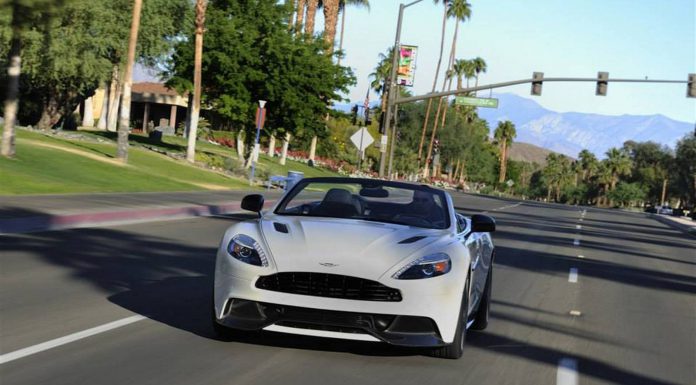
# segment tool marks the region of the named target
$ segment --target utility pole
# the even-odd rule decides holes
[[[384,132],[382,133],[382,137],[380,151],[379,176],[384,177],[387,154],[388,135],[390,131],[392,115],[392,109],[398,95],[398,88],[396,84],[396,77],[399,51],[400,49],[400,40],[403,16],[403,13],[405,9],[424,0],[417,0],[405,5],[402,2],[399,6],[399,10],[395,40],[390,75],[388,82],[389,86],[387,98],[387,103],[384,124]]]

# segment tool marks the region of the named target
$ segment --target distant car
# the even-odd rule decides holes
[[[673,210],[670,206],[666,205],[664,205],[658,207],[657,212],[659,214],[667,215],[671,215],[673,214]]]
[[[645,205],[644,212],[649,213],[657,213],[657,208],[651,204],[650,204],[646,206]]]
[[[238,334],[240,330],[259,330],[366,341],[380,341],[395,345],[417,347],[432,347],[436,356],[447,358],[462,357],[467,329],[485,329],[488,323],[493,269],[494,249],[491,234],[495,229],[495,220],[480,214],[469,218],[456,213],[450,195],[442,190],[423,185],[368,179],[344,178],[308,178],[300,181],[268,212],[261,212],[264,201],[262,195],[249,195],[242,200],[242,208],[259,213],[259,219],[234,224],[225,232],[217,254],[214,289],[213,325],[219,334],[227,336]]]

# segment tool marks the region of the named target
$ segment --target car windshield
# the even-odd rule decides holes
[[[280,215],[293,215],[300,216],[341,218],[400,224],[424,228],[443,229],[449,227],[449,218],[444,192],[424,186],[375,181],[363,182],[301,181],[281,203],[274,213]]]

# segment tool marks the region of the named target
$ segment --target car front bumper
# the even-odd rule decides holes
[[[350,339],[381,341],[400,346],[440,346],[452,343],[456,331],[463,288],[458,286],[459,281],[454,274],[418,281],[394,281],[388,283],[401,291],[403,298],[398,302],[353,300],[302,295],[265,290],[255,287],[256,277],[248,279],[217,272],[215,279],[215,310],[217,322],[228,327],[247,330],[266,330],[289,332],[298,334],[321,335]]]

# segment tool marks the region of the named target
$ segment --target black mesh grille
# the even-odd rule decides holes
[[[302,272],[284,272],[260,277],[256,282],[256,287],[262,289],[295,294],[335,298],[375,301],[400,302],[402,298],[399,290],[385,286],[378,282],[354,277],[333,274]]]

